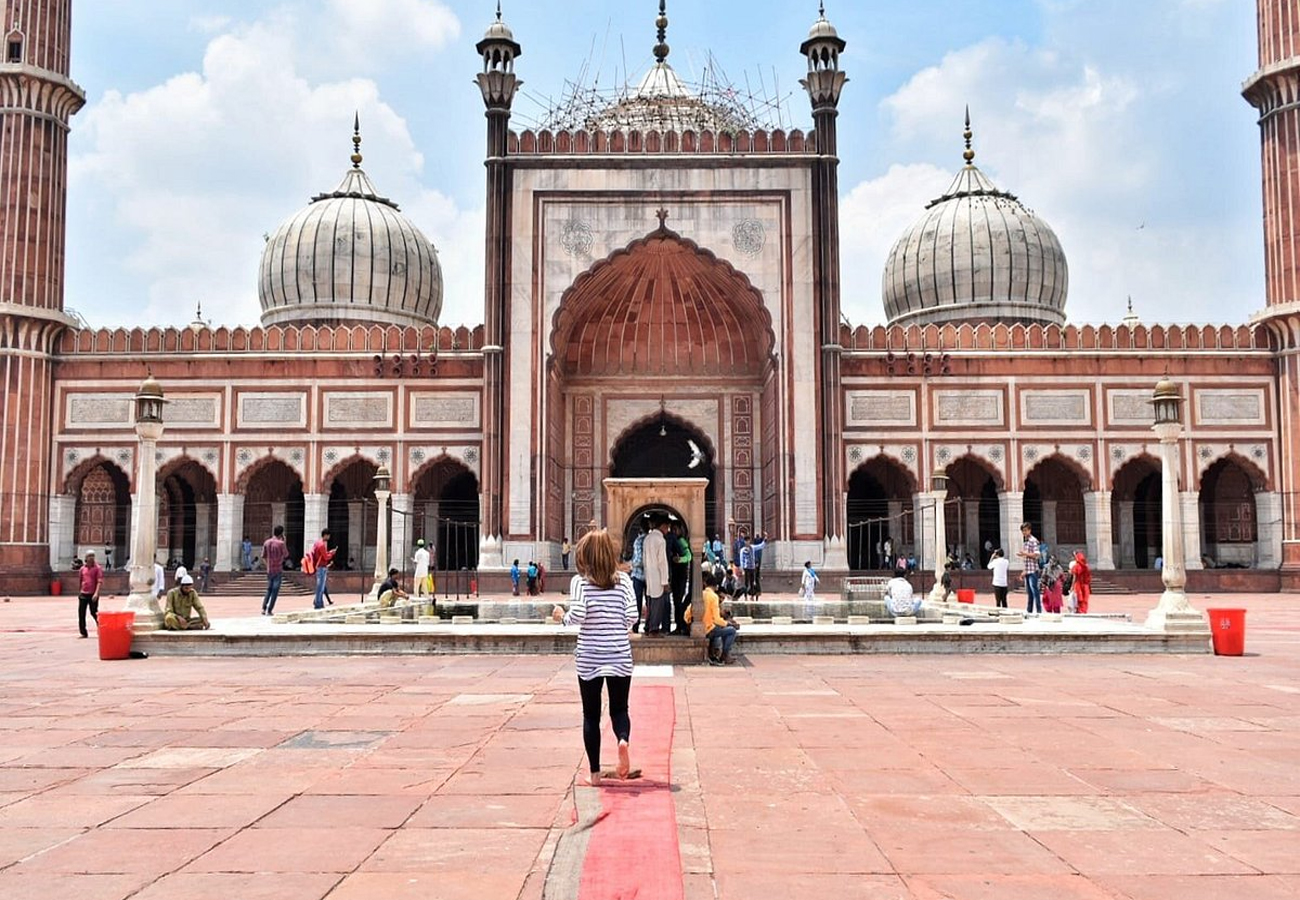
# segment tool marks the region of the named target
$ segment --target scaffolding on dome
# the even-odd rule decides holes
[[[793,122],[787,108],[790,93],[781,93],[774,69],[770,84],[759,72],[757,90],[746,73],[743,87],[733,84],[710,51],[696,81],[684,79],[666,62],[655,62],[639,83],[616,77],[617,88],[601,88],[599,71],[588,79],[593,67],[591,57],[585,62],[577,79],[565,81],[564,93],[558,100],[525,92],[524,96],[536,106],[535,115],[520,114],[527,126],[537,131],[653,131],[666,132],[707,131],[731,133],[783,129]]]

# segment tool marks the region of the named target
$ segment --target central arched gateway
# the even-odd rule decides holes
[[[665,415],[661,421],[645,421],[622,435],[613,450],[610,477],[616,479],[664,479],[697,478],[706,479],[704,531],[691,534],[696,539],[718,532],[720,522],[717,506],[716,471],[711,443],[701,431],[675,418]],[[618,521],[611,519],[610,526],[614,527]]]

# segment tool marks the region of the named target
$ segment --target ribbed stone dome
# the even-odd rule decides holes
[[[369,178],[359,167],[360,155],[335,190],[314,197],[311,204],[281,225],[266,244],[261,260],[259,292],[263,324],[339,322],[374,322],[406,326],[436,323],[441,311],[444,284],[436,249],[391,200],[379,196]]]
[[[924,215],[900,238],[889,255],[883,278],[883,298],[886,315],[891,324],[922,324],[970,321],[983,321],[1064,324],[1068,284],[1067,261],[1055,232],[1014,196],[1000,190],[971,162],[960,171],[947,193],[929,204]]]

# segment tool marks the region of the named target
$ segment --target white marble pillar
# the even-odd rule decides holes
[[[367,599],[378,600],[379,589],[388,576],[390,546],[389,548],[388,507],[390,492],[386,490],[376,490],[377,512],[373,567],[374,581]],[[387,478],[387,471],[385,467],[382,471]]]
[[[1198,633],[1210,633],[1206,618],[1192,607],[1186,595],[1186,539],[1186,513],[1185,494],[1178,490],[1180,468],[1179,441],[1182,426],[1177,422],[1159,422],[1152,429],[1159,438],[1162,467],[1162,520],[1163,558],[1161,574],[1165,589],[1159,602],[1146,618],[1146,627],[1153,630]],[[1199,553],[1199,527],[1195,527],[1197,546]],[[1198,499],[1193,492],[1190,497]]]
[[[162,607],[151,589],[154,578],[154,558],[157,550],[158,510],[156,487],[156,443],[163,430],[162,422],[137,422],[136,429],[139,440],[137,456],[138,462],[136,477],[137,493],[133,499],[132,510],[129,581],[130,593],[124,609],[135,613],[134,628],[138,631],[156,630],[161,627],[163,618]]]
[[[1098,570],[1111,570],[1115,568],[1113,552],[1111,509],[1112,492],[1102,491],[1084,493],[1085,518],[1087,535],[1087,552],[1090,568]]]
[[[321,531],[328,526],[329,497],[325,494],[304,494],[304,553],[308,552],[320,536]]]
[[[68,570],[75,551],[76,507],[77,499],[74,494],[52,495],[49,508],[50,568],[56,573]]]
[[[242,569],[242,552],[244,496],[240,494],[217,494],[217,503],[216,548],[213,570],[221,572],[236,571]],[[255,545],[266,537],[249,535]]]
[[[395,493],[391,495],[390,504],[392,511],[391,524],[390,558],[392,565],[405,572],[412,568],[411,557],[412,553],[411,548],[413,541],[411,534],[412,521],[411,516],[413,498],[411,494]]]
[[[1280,567],[1282,560],[1282,522],[1283,508],[1280,494],[1269,491],[1255,492],[1256,524],[1257,536],[1255,566],[1260,569],[1272,569]]]
[[[1185,570],[1200,570],[1205,567],[1202,560],[1200,499],[1199,492],[1189,491],[1181,493],[1183,526]]]
[[[213,540],[213,509],[210,503],[196,503],[195,508],[195,559],[196,567],[206,558],[210,563],[214,562],[215,550]]]
[[[1023,561],[1017,556],[1023,542],[1020,529],[1023,519],[1023,492],[1013,491],[998,493],[999,514],[1002,533],[1003,549],[1009,561],[1011,570],[1023,570]]]
[[[945,593],[941,580],[944,573],[947,557],[946,503],[948,491],[931,492],[927,495],[932,523],[932,527],[930,544],[934,547],[934,559],[929,563],[935,578],[929,598],[933,602],[939,602],[944,599]]]
[[[933,570],[937,556],[935,544],[935,506],[930,493],[920,493],[913,496],[914,519],[915,525],[912,545],[916,554],[918,570]]]

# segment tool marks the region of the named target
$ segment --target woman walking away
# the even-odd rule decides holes
[[[633,665],[629,631],[637,620],[637,607],[631,579],[618,570],[619,544],[605,529],[588,532],[578,541],[574,562],[580,575],[573,580],[569,612],[557,605],[552,612],[555,620],[579,628],[575,658],[583,711],[583,736],[592,786],[599,786],[602,777],[600,764],[602,685],[608,690],[609,713],[618,746],[618,762],[615,773],[620,779],[636,777],[629,760],[630,721],[628,703]]]
[[[1084,553],[1080,551],[1075,553],[1074,559],[1070,565],[1070,570],[1073,577],[1072,589],[1075,600],[1076,611],[1081,614],[1086,614],[1088,610],[1091,591],[1091,572]]]

